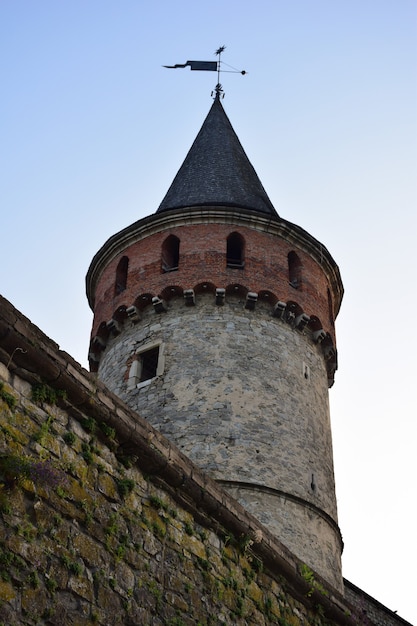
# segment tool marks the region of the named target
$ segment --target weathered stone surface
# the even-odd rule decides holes
[[[8,582],[2,581],[0,581],[0,599],[4,602],[12,603],[12,601],[16,598],[17,594],[17,593],[12,584]]]
[[[211,295],[200,295],[195,307],[185,307],[180,299],[172,299],[167,313],[155,325],[153,312],[144,311],[141,321],[137,325],[126,326],[123,333],[109,341],[100,363],[99,376],[115,392],[179,447],[182,452],[223,484],[226,489],[295,553],[335,586],[341,588],[341,537],[337,522],[326,368],[321,350],[310,337],[297,331],[288,324],[271,316],[271,312],[261,306],[253,313],[245,310],[239,298],[230,296],[221,308],[217,308]],[[128,361],[147,342],[159,340],[164,347],[166,364],[163,376],[155,378],[148,386],[132,389],[127,383]],[[303,368],[307,364],[311,376],[306,380]],[[169,403],[164,402],[167,388],[171,394]]]
[[[110,560],[102,549],[101,545],[85,533],[77,533],[72,540],[72,545],[75,550],[77,555],[83,560],[87,567],[92,568],[93,570],[102,568],[107,566]]]
[[[184,624],[188,626],[213,623],[244,626],[259,626],[273,624],[353,626],[360,622],[358,612],[312,571],[306,580],[296,571],[302,565],[263,527],[206,475],[167,442],[155,449],[163,438],[145,421],[124,406],[122,432],[130,424],[134,450],[139,450],[148,456],[135,455],[130,470],[121,464],[100,433],[93,434],[84,428],[92,414],[101,420],[101,404],[93,400],[86,415],[68,405],[68,431],[61,430],[66,416],[51,421],[49,427],[59,449],[57,456],[33,440],[45,419],[45,412],[32,403],[16,406],[16,413],[26,411],[26,419],[19,421],[20,439],[11,438],[7,430],[11,415],[9,408],[0,407],[0,430],[4,451],[37,461],[50,457],[58,464],[58,481],[49,475],[50,484],[26,486],[18,481],[12,490],[1,488],[0,534],[0,621],[15,626],[44,622],[56,626],[111,626]],[[145,468],[154,467],[153,454],[161,462],[165,453],[183,477],[183,483],[175,486],[165,481],[163,473],[150,478]],[[373,623],[379,626],[393,626],[398,623],[393,616],[373,603]],[[99,487],[100,479],[105,476],[123,486],[116,500]],[[76,441],[66,437],[77,423]],[[102,414],[112,421],[105,406]],[[142,428],[135,429],[136,420]]]
[[[105,474],[100,474],[98,478],[97,484],[99,491],[112,500],[117,501],[119,498],[117,490],[116,484],[112,476],[107,473]]]
[[[68,588],[75,593],[85,599],[91,603],[93,602],[94,596],[93,587],[90,581],[89,581],[84,577],[82,578],[74,576],[71,576],[68,582]]]
[[[48,603],[48,599],[47,594],[45,590],[40,590],[36,588],[26,588],[22,594],[21,606],[23,612],[31,616],[32,619],[40,618],[44,613]]]

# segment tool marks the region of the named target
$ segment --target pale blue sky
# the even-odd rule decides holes
[[[224,62],[249,74],[223,74],[224,108],[279,215],[302,226],[326,245],[340,267],[346,293],[337,323],[339,366],[331,397],[339,520],[345,543],[344,576],[411,622],[417,622],[413,585],[416,556],[414,508],[416,488],[416,341],[417,153],[417,2],[413,0],[284,0],[188,2],[125,0],[2,0],[0,7],[0,111],[1,293],[76,359],[85,365],[92,317],[85,298],[84,278],[92,257],[110,235],[156,210],[209,110],[216,74],[163,69],[161,65],[196,60],[213,60],[216,48],[225,43]]]

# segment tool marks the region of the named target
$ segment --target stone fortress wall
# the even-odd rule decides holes
[[[408,623],[350,584],[348,600],[285,548],[283,544],[154,428],[81,367],[0,296],[0,623],[9,626],[92,626],[96,624],[106,626],[216,626],[221,624],[244,626],[367,625],[392,626]]]

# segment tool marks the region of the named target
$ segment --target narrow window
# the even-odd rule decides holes
[[[299,289],[301,285],[301,262],[297,254],[292,250],[288,255],[288,265],[289,283],[294,289]]]
[[[174,235],[169,235],[165,240],[162,246],[162,272],[169,272],[178,270],[179,264],[179,254],[180,242],[179,238]]]
[[[124,256],[119,262],[116,271],[115,291],[115,295],[122,293],[126,289],[127,281],[128,270],[129,260],[127,256]]]
[[[233,232],[228,236],[227,241],[227,267],[237,269],[244,269],[244,240],[242,236],[237,232]]]
[[[142,353],[140,356],[141,360],[141,369],[140,382],[142,382],[155,377],[156,376],[159,354],[159,346]]]

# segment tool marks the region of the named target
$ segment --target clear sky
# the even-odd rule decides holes
[[[327,247],[340,267],[346,293],[337,323],[339,365],[335,385],[330,391],[339,518],[345,545],[343,560],[344,576],[409,621],[417,623],[415,595],[416,541],[416,444],[417,274],[417,0],[214,0],[204,3],[181,0],[1,0],[0,5],[0,119],[1,293],[85,367],[92,316],[86,301],[84,279],[91,259],[108,237],[142,217],[155,212],[207,114],[216,77],[215,73],[162,69],[162,65],[195,60],[215,60],[214,50],[225,43],[224,62],[248,74],[224,73],[221,78],[225,91],[224,108],[279,215],[303,227]]]

